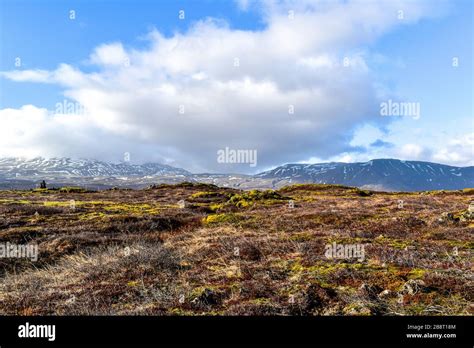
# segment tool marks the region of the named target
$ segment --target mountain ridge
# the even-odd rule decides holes
[[[288,164],[255,175],[261,178],[285,178],[299,181],[330,184],[342,184],[350,186],[373,188],[381,186],[388,190],[405,190],[409,191],[443,189],[458,189],[474,186],[474,166],[459,167],[423,161],[410,161],[394,159],[376,159],[365,162],[357,162],[353,163],[335,162],[312,164]]]
[[[26,186],[38,180],[46,180],[52,184],[73,184],[82,185],[93,184],[99,187],[121,186],[139,188],[154,183],[174,183],[186,181],[211,183],[217,185],[244,188],[276,188],[295,183],[339,184],[383,191],[418,191],[442,189],[453,190],[474,187],[474,166],[460,167],[424,161],[410,161],[395,159],[375,159],[365,162],[346,163],[342,162],[331,162],[310,164],[298,163],[289,163],[253,175],[220,173],[192,173],[184,169],[157,163],[134,164],[127,162],[113,163],[91,159],[74,159],[66,157],[25,159],[20,157],[0,158],[0,187],[8,188],[8,184],[15,182],[19,184],[29,182]]]
[[[6,158],[0,158],[0,173],[9,173],[13,174],[17,177],[23,173],[32,175],[39,174],[54,174],[56,173],[71,176],[115,176],[132,175],[153,176],[166,174],[181,175],[190,175],[191,173],[183,169],[157,163],[132,164],[127,162],[114,163],[91,159],[74,159],[67,157],[56,157],[47,159],[42,157],[37,157],[30,159],[25,159],[18,157],[10,157]]]

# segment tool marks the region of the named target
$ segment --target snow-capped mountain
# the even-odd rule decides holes
[[[149,163],[141,165],[126,163],[117,164],[85,159],[55,158],[48,159],[38,158],[28,160],[17,158],[0,158],[0,188],[28,188],[37,187],[40,181],[45,180],[49,186],[57,186],[74,185],[90,187],[98,189],[116,186],[121,187],[141,188],[156,183],[176,183],[185,181],[211,183],[216,185],[247,189],[277,188],[296,183],[316,183],[339,184],[376,190],[399,191],[416,191],[441,189],[452,190],[474,187],[474,167],[457,167],[427,162],[381,159],[373,160],[363,163],[341,163],[337,162],[316,164],[288,164],[254,175],[218,174],[193,174],[183,169],[155,163]]]
[[[17,179],[35,178],[68,177],[134,177],[157,176],[187,176],[191,174],[186,170],[165,165],[153,163],[149,163],[141,165],[132,164],[125,162],[116,164],[104,162],[96,160],[63,158],[53,158],[47,159],[39,157],[33,159],[9,158],[0,158],[0,176],[4,178]]]
[[[362,163],[342,163],[338,162],[317,164],[287,164],[254,176],[262,179],[285,180],[297,183],[304,182],[334,184],[338,184],[384,190],[407,191],[446,189],[460,189],[474,186],[474,167],[456,167],[428,162],[395,160],[397,159],[377,159]]]

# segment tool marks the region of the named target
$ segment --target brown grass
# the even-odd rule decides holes
[[[249,193],[208,185],[162,185],[146,190],[113,190],[97,192],[21,191],[0,191],[0,243],[37,243],[39,250],[38,260],[0,258],[0,314],[15,315],[203,315],[471,315],[474,289],[472,278],[473,221],[469,218],[460,220],[448,217],[446,213],[463,214],[474,195],[468,192],[416,193],[369,193],[348,187],[325,185],[298,185],[285,188],[276,193]],[[354,258],[327,259],[324,246],[331,244],[364,244],[365,259],[361,261]],[[179,207],[179,200],[187,201],[184,208]],[[289,208],[289,200],[293,200],[295,208]]]

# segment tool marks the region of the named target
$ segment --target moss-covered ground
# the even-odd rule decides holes
[[[474,196],[474,190],[409,193],[382,193],[335,185],[293,185],[274,191],[243,191],[202,184],[183,183],[178,185],[157,185],[153,189],[89,191],[74,187],[58,190],[0,191],[0,244],[37,244],[39,252],[37,261],[19,258],[0,258],[0,315],[98,315],[102,314],[135,315],[469,315],[474,314],[473,259],[473,219],[466,211]],[[334,245],[363,245],[364,257],[327,257],[327,246]]]

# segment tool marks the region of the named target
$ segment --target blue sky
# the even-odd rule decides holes
[[[127,0],[69,1],[3,0],[0,4],[0,117],[6,126],[0,156],[55,156],[90,157],[116,161],[127,151],[136,162],[160,161],[199,171],[257,171],[287,162],[356,161],[385,157],[434,161],[456,165],[473,165],[474,128],[473,101],[473,6],[470,0],[442,1],[275,1],[186,0],[176,1]],[[216,163],[215,152],[227,146],[239,149],[257,149],[260,162],[256,169],[244,164],[223,166]],[[420,117],[380,117],[379,103],[389,100],[420,103]],[[88,114],[57,113],[57,104],[66,101],[87,107]],[[188,117],[182,122],[172,110],[186,104]],[[46,129],[28,130],[30,120],[51,124]],[[290,103],[296,111],[291,120],[279,115]],[[121,55],[130,61],[130,66],[117,68],[116,58]],[[341,65],[343,57],[349,57],[351,70],[347,74]],[[231,64],[237,56],[242,65],[237,68]],[[295,18],[286,24],[289,11],[293,11]],[[185,11],[185,20],[178,18],[180,9]],[[459,66],[453,67],[453,58],[458,58]],[[402,8],[403,18],[394,18]],[[374,14],[363,9],[374,6]],[[21,58],[21,66],[14,66],[17,58]],[[75,19],[70,18],[70,10],[75,11]]]
[[[142,0],[101,0],[89,1],[73,0],[69,1],[57,0],[3,0],[0,4],[2,10],[1,21],[1,32],[0,71],[12,70],[16,57],[21,57],[23,69],[53,69],[64,62],[82,66],[86,70],[92,68],[84,62],[95,47],[103,43],[119,41],[127,46],[142,47],[148,43],[142,38],[152,27],[169,36],[178,31],[185,31],[194,22],[207,17],[225,18],[234,28],[254,30],[263,26],[257,13],[240,11],[232,1],[212,0],[186,0],[164,1]],[[38,106],[51,107],[61,96],[61,89],[54,86],[45,86],[18,84],[3,80],[1,107],[20,107],[26,103],[33,103]],[[71,21],[68,14],[72,9],[76,12],[76,20]],[[181,9],[185,10],[185,20],[179,20],[178,16]]]
[[[175,0],[171,1],[135,0],[99,0],[89,1],[73,0],[69,1],[57,0],[4,0],[1,4],[2,8],[1,25],[2,35],[0,57],[0,71],[6,71],[15,67],[15,57],[21,57],[23,69],[54,69],[61,63],[66,62],[82,66],[85,70],[92,69],[84,62],[94,48],[102,43],[119,41],[127,46],[142,47],[148,43],[142,38],[152,27],[169,36],[178,31],[185,31],[192,23],[207,17],[224,18],[233,28],[255,30],[264,26],[256,12],[240,11],[233,1],[211,0]],[[32,103],[39,106],[52,107],[61,96],[61,88],[51,86],[25,85],[2,80],[2,97],[0,107],[20,107],[26,103]],[[184,9],[186,21],[178,19],[179,11]],[[76,21],[69,20],[69,13],[73,9],[76,14]]]

